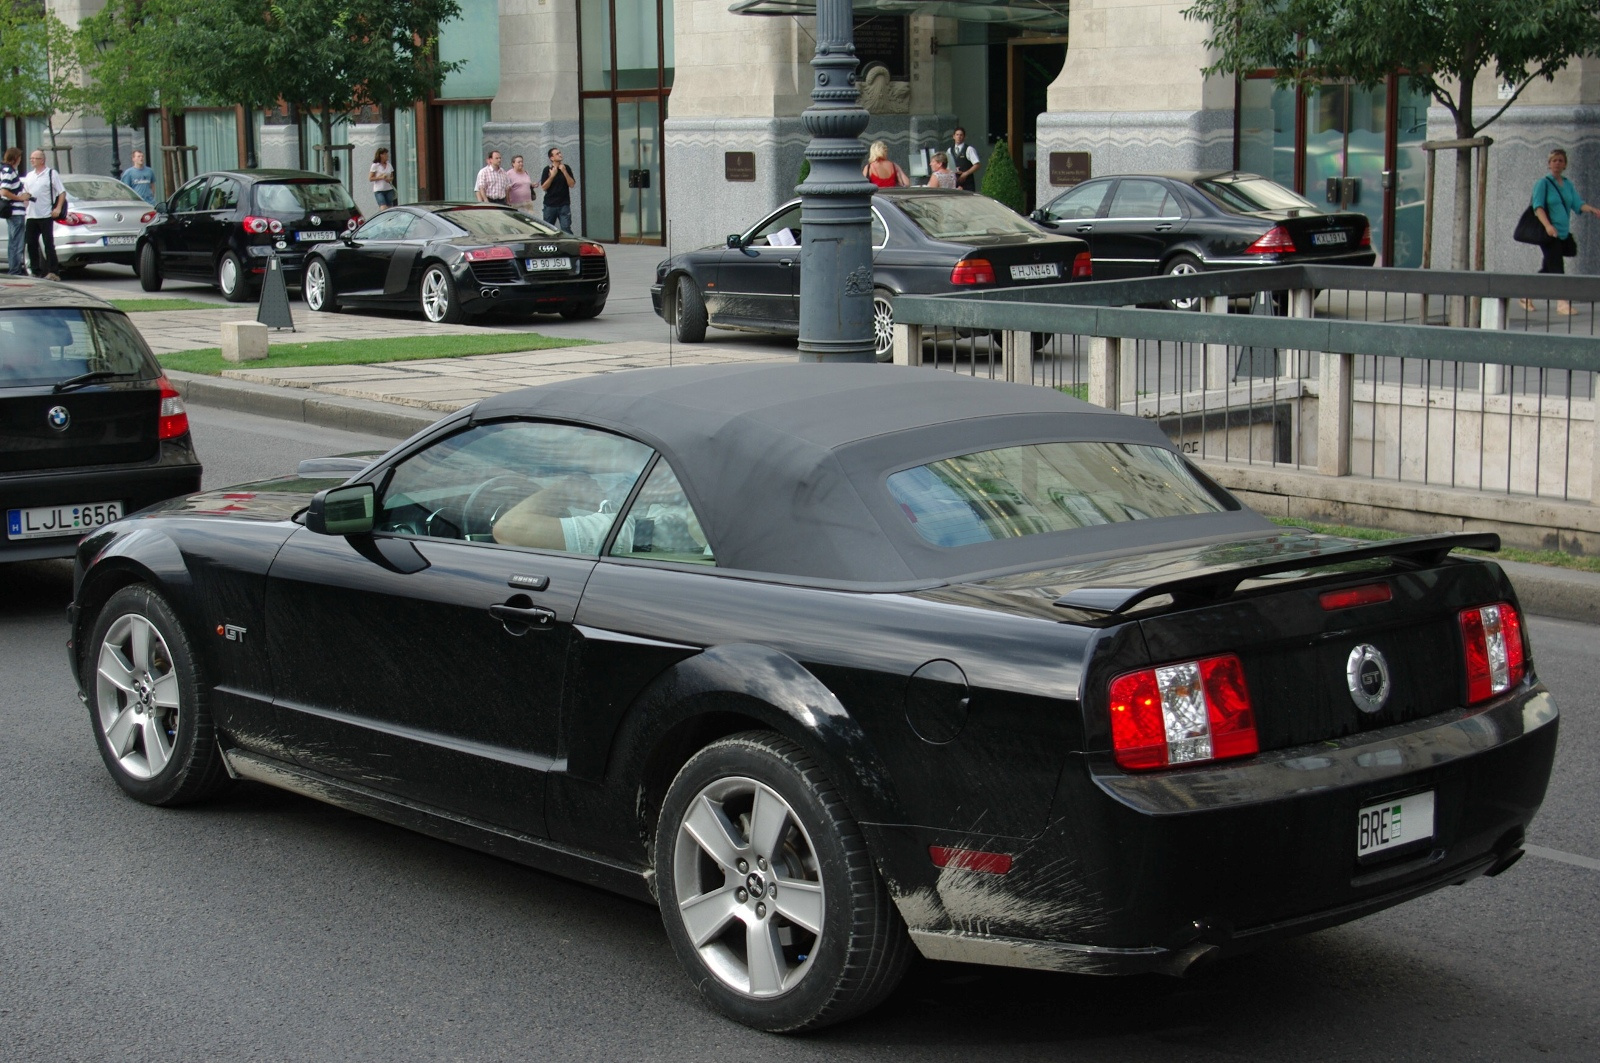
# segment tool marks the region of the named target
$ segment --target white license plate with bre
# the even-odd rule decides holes
[[[109,236],[104,238],[105,245],[110,246],[132,245],[136,243],[136,237],[131,235],[125,236]]]
[[[530,272],[553,271],[567,271],[571,269],[571,261],[569,257],[559,257],[555,258],[531,258],[526,260],[526,270]]]
[[[1342,231],[1327,231],[1313,234],[1313,243],[1317,246],[1342,245],[1348,243],[1348,234]]]
[[[1060,274],[1059,264],[1052,262],[1050,263],[1023,265],[1014,265],[1010,267],[1010,276],[1012,280],[1028,280],[1051,279],[1059,278]]]
[[[337,234],[332,231],[318,230],[316,231],[301,231],[296,233],[296,239],[302,242],[323,242],[335,240]]]
[[[1357,856],[1362,857],[1391,848],[1433,837],[1434,830],[1434,793],[1430,791],[1406,796],[1363,808],[1358,814],[1357,835]]]
[[[121,518],[123,514],[123,503],[119,501],[64,506],[11,509],[7,511],[7,538],[13,540],[82,535],[93,529]]]

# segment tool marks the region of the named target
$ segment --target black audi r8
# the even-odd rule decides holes
[[[1075,238],[1046,236],[1013,211],[994,200],[973,193],[924,188],[879,189],[872,199],[873,291],[873,339],[878,361],[891,360],[895,297],[901,294],[932,294],[1090,280],[1094,272],[1087,245]],[[728,235],[725,244],[680,254],[660,262],[651,292],[655,312],[674,326],[678,340],[688,343],[701,342],[708,326],[797,336],[799,327],[801,204],[798,199],[785,204],[740,234]]]
[[[1547,788],[1559,715],[1537,672],[1514,593],[1500,567],[1450,551],[1498,545],[1494,535],[1443,535],[1370,543],[1275,528],[1188,464],[1156,426],[1043,389],[900,366],[746,365],[609,373],[497,396],[456,412],[340,482],[292,477],[176,500],[93,533],[78,550],[69,654],[101,756],[121,788],[148,804],[175,805],[213,795],[232,778],[256,779],[658,904],[672,945],[700,993],[727,1015],[761,1029],[792,1032],[861,1014],[891,992],[911,956],[1088,973],[1184,972],[1213,957],[1338,923],[1512,866]]]
[[[337,311],[341,306],[387,308],[417,306],[430,322],[453,323],[493,311],[525,314],[557,313],[568,319],[591,319],[603,311],[609,290],[608,262],[602,245],[569,235],[508,206],[480,203],[429,203],[386,209],[337,241],[318,244],[307,256],[303,289],[306,304],[314,311]]]
[[[1061,193],[1030,216],[1045,231],[1074,235],[1088,243],[1092,252],[1096,279],[1123,279],[1161,275],[1187,275],[1205,271],[1282,264],[1372,265],[1376,259],[1367,216],[1355,211],[1325,211],[1288,188],[1252,173],[1212,171],[1108,176],[1084,182]],[[1193,308],[1197,299],[1174,302],[1175,309]]]

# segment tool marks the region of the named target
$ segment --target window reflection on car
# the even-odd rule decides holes
[[[983,196],[897,197],[894,202],[930,238],[939,240],[967,238],[980,236],[1037,235],[1037,231],[1023,218],[1005,206]]]

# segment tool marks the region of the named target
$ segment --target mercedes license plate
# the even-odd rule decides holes
[[[1015,265],[1010,266],[1010,276],[1012,280],[1034,280],[1059,278],[1060,272],[1058,263],[1051,262],[1039,264]]]
[[[124,236],[109,236],[104,238],[104,242],[106,246],[110,246],[131,245],[135,244],[137,238],[131,234]]]
[[[571,261],[569,257],[558,257],[554,258],[531,258],[526,260],[526,270],[530,272],[543,271],[566,271],[571,269]]]
[[[1434,832],[1434,793],[1430,791],[1387,801],[1361,809],[1358,814],[1357,837],[1357,857],[1363,857],[1391,848],[1432,837]]]
[[[1348,234],[1343,231],[1327,231],[1313,234],[1313,243],[1317,246],[1342,245],[1348,243]]]
[[[320,230],[300,231],[296,233],[296,239],[303,242],[324,242],[336,239],[336,233],[332,231]]]
[[[7,537],[11,540],[80,535],[100,526],[119,519],[123,514],[123,503],[118,501],[74,505],[12,509],[7,511]]]

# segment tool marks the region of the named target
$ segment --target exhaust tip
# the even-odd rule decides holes
[[[499,295],[499,289],[486,287],[480,290],[480,297],[487,299],[497,298]]]
[[[1485,877],[1495,877],[1507,870],[1520,861],[1525,854],[1525,850],[1519,847],[1501,857],[1497,862],[1484,872]]]

